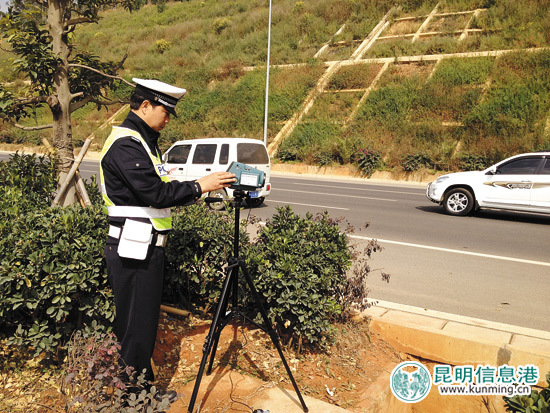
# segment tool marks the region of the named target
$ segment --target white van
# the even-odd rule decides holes
[[[264,143],[260,140],[240,138],[207,138],[178,141],[171,146],[163,156],[165,167],[170,176],[180,181],[185,181],[198,179],[213,172],[226,171],[233,160],[240,162],[261,170],[265,173],[265,186],[257,190],[248,192],[245,202],[249,207],[256,207],[262,204],[271,191],[270,176],[270,159]],[[233,189],[228,188],[208,193],[209,197],[221,197],[228,200],[232,199]],[[209,204],[214,208],[223,207],[223,203]]]

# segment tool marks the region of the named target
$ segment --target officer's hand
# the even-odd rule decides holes
[[[202,189],[202,193],[205,193],[230,186],[236,179],[234,174],[227,172],[216,172],[211,174],[197,180]]]

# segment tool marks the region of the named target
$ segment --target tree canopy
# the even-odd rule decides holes
[[[3,40],[2,47],[14,54],[13,69],[27,79],[26,88],[15,92],[6,85],[0,83],[0,120],[27,130],[53,128],[53,145],[55,149],[55,158],[60,182],[64,179],[64,175],[69,170],[74,159],[72,139],[71,114],[89,103],[94,103],[100,107],[118,102],[107,98],[108,91],[116,88],[125,80],[118,76],[118,72],[123,66],[125,57],[121,56],[120,62],[104,61],[85,50],[79,50],[74,43],[74,30],[78,25],[97,22],[99,18],[98,12],[107,7],[123,7],[131,12],[142,5],[143,0],[41,0],[35,1],[13,0],[8,12],[0,20],[0,32]],[[36,106],[47,105],[52,115],[52,123],[30,127],[20,126],[19,121],[31,115]],[[74,198],[69,195],[62,203],[67,204],[74,202]]]

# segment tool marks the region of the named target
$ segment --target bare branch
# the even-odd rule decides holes
[[[69,110],[71,114],[72,113],[77,110],[83,107],[92,100],[92,97],[90,96],[87,97],[81,100],[70,104]]]
[[[65,29],[66,29],[70,26],[79,25],[77,24],[86,23],[92,23],[96,21],[90,18],[81,16],[81,17],[76,18],[68,20],[65,24]]]
[[[115,68],[116,73],[117,72],[123,67],[124,63],[128,56],[128,53],[126,53],[122,59]]]
[[[102,105],[106,105],[107,106],[115,104],[126,104],[129,102],[125,100],[97,100],[93,99],[92,102],[95,103]]]
[[[70,111],[71,113],[81,108],[87,104],[88,103],[95,103],[102,106],[107,106],[115,104],[127,104],[128,102],[129,101],[119,100],[107,100],[95,99],[92,97],[86,97],[86,98],[79,101],[71,104],[70,107]]]
[[[13,125],[19,129],[21,129],[27,131],[34,131],[46,129],[53,128],[53,124],[47,124],[30,127],[24,126],[16,123]]]
[[[46,103],[48,97],[44,96],[35,96],[37,97],[27,98],[23,99],[23,98],[18,99],[14,104],[16,107],[40,103]]]
[[[110,78],[116,79],[121,81],[132,87],[135,87],[135,85],[127,81],[123,78],[119,76],[117,76],[109,75],[94,68],[84,65],[73,63],[71,63],[67,66],[72,67],[76,67],[85,69],[93,71],[103,76]]]
[[[71,100],[77,97],[83,96],[84,94],[84,92],[80,91],[82,92],[78,92],[74,94],[71,94]]]

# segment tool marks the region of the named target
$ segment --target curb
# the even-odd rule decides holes
[[[516,366],[532,364],[538,367],[540,375],[538,386],[546,387],[545,374],[550,371],[550,332],[499,323],[383,301],[374,300],[374,305],[361,314],[371,317],[370,330],[378,333],[397,350],[419,357],[450,365],[484,365],[499,366],[505,364]]]

